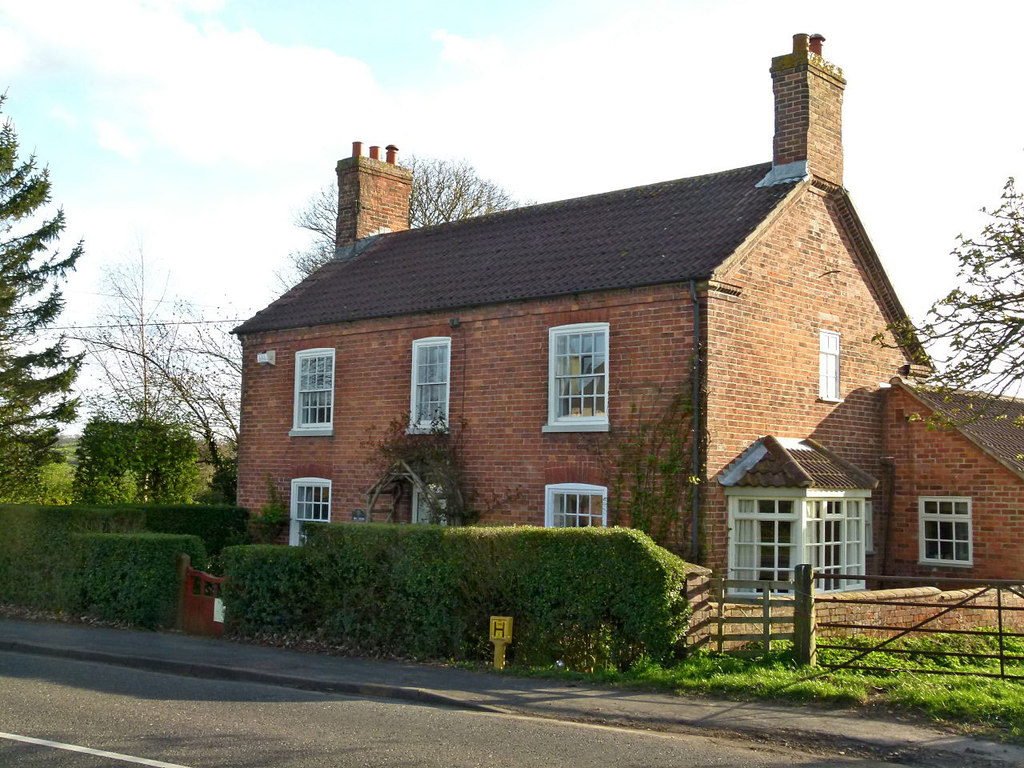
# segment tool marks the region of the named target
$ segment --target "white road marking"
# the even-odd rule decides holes
[[[42,746],[117,760],[153,768],[189,768],[186,766],[100,750],[14,734],[0,732],[0,738],[30,744]]]

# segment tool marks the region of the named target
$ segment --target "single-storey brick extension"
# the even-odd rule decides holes
[[[338,162],[339,205],[336,258],[236,329],[244,354],[239,475],[239,503],[258,511],[275,490],[291,508],[293,544],[309,521],[388,520],[414,523],[438,518],[421,477],[380,485],[367,440],[407,413],[412,433],[442,423],[461,432],[466,487],[487,504],[481,523],[559,526],[630,524],[628,499],[615,497],[617,448],[664,419],[681,399],[695,406],[684,415],[688,444],[684,475],[699,481],[678,508],[672,543],[684,556],[745,580],[787,578],[793,565],[805,561],[833,574],[875,572],[1017,577],[1023,537],[1021,441],[1001,421],[987,427],[1001,436],[927,432],[916,416],[941,408],[906,382],[914,368],[911,352],[872,342],[872,337],[906,315],[843,186],[842,107],[844,72],[822,58],[822,36],[801,34],[771,65],[776,121],[772,162],[409,230],[410,172],[397,164],[397,148],[361,150]],[[832,585],[839,590],[861,585],[851,578]]]

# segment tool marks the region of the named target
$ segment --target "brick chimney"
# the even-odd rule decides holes
[[[771,70],[775,100],[775,133],[773,145],[773,168],[760,185],[776,183],[809,175],[838,186],[843,183],[842,98],[846,83],[841,69],[822,58],[822,44],[826,38],[820,35],[796,34],[793,38],[793,52],[773,58]]]
[[[409,229],[412,172],[397,165],[397,147],[390,145],[386,148],[386,161],[380,161],[380,146],[370,147],[370,157],[362,157],[362,142],[353,142],[352,156],[341,160],[337,164],[339,198],[336,231],[336,248],[344,248],[369,235]]]

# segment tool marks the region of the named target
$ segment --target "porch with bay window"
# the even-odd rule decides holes
[[[817,578],[816,589],[825,593],[863,589],[865,568],[865,554],[869,551],[871,492],[877,485],[875,478],[813,440],[765,436],[752,443],[719,477],[728,501],[729,546],[728,553],[728,579],[749,582],[791,581],[796,564],[809,563],[817,574],[828,578]],[[734,594],[758,594],[764,590],[746,586]]]
[[[765,492],[770,489],[743,489],[750,494],[729,495],[729,578],[746,581],[792,581],[794,567],[800,563],[812,564],[815,574],[839,577],[847,574],[858,576],[865,573],[865,508],[869,491],[837,491],[829,493],[818,491],[809,496],[802,488],[785,493],[775,488],[770,496]],[[831,592],[864,589],[864,580],[855,578],[817,579],[816,591]]]

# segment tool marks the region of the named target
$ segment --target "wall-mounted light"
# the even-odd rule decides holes
[[[276,350],[268,350],[266,351],[257,353],[256,358],[257,363],[261,365],[276,365]]]

